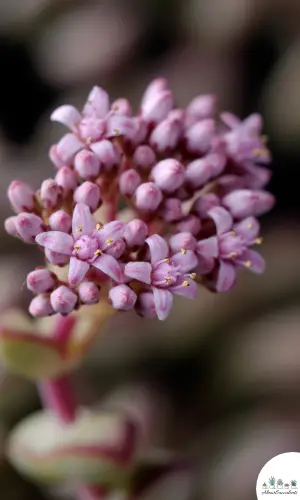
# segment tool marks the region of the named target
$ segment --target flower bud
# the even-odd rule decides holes
[[[35,203],[35,193],[31,187],[25,183],[15,180],[9,185],[7,193],[9,200],[14,211],[17,213],[24,211],[30,211],[34,209]]]
[[[45,256],[49,262],[53,264],[53,265],[62,266],[66,265],[69,261],[70,260],[70,256],[63,254],[58,253],[50,250],[51,249],[45,248],[44,247]]]
[[[45,226],[43,220],[38,216],[34,214],[28,213],[20,213],[15,220],[16,227],[18,235],[27,243],[33,243],[36,236],[45,230]]]
[[[16,223],[17,216],[11,216],[5,220],[4,225],[5,230],[9,235],[13,236],[17,236],[18,232],[17,230]]]
[[[161,202],[163,197],[160,189],[155,183],[151,182],[147,182],[140,185],[137,189],[135,193],[135,204],[138,210],[145,212],[152,212],[156,210]]]
[[[90,92],[83,110],[83,115],[88,117],[92,116],[96,116],[100,118],[104,118],[108,114],[109,110],[109,96],[107,92],[102,88],[98,86],[94,86]]]
[[[57,144],[55,144],[51,146],[49,150],[49,157],[51,161],[57,169],[59,169],[63,167],[72,163],[72,159],[68,159],[70,160],[67,162],[63,161],[63,160],[59,155],[57,152]]]
[[[112,256],[116,259],[119,259],[123,254],[126,248],[126,245],[124,240],[122,239],[118,239],[108,246],[105,251],[108,254]]]
[[[208,193],[203,195],[202,195],[198,198],[197,198],[192,206],[191,211],[200,217],[200,219],[207,219],[209,218],[208,213],[208,211],[215,207],[220,206],[220,200],[216,194],[212,193]]]
[[[29,313],[33,316],[39,318],[47,316],[54,314],[54,311],[50,302],[50,297],[47,295],[40,294],[33,298],[29,306]]]
[[[143,95],[141,104],[144,105],[146,101],[166,90],[168,90],[168,83],[166,79],[164,78],[157,78],[153,80],[152,80],[145,90]]]
[[[184,180],[185,172],[183,165],[174,159],[166,159],[161,161],[155,165],[151,172],[151,176],[160,189],[164,191],[169,193],[173,192],[177,189],[182,185]]]
[[[87,180],[96,178],[98,176],[100,169],[100,161],[96,154],[91,151],[87,150],[80,150],[76,155],[74,161],[74,166],[80,177]]]
[[[36,294],[42,294],[51,291],[54,287],[56,283],[56,279],[55,275],[45,268],[37,269],[31,272],[27,276],[27,288]]]
[[[148,235],[148,228],[146,224],[142,221],[138,219],[134,219],[127,223],[123,237],[128,247],[142,246],[145,242]]]
[[[187,232],[183,232],[173,235],[169,240],[169,245],[173,253],[181,252],[179,251],[182,249],[190,250],[194,251],[196,247],[197,242],[193,235],[191,233]]]
[[[189,184],[195,188],[199,188],[208,182],[211,178],[215,177],[220,174],[223,170],[225,166],[226,160],[225,156],[217,153],[213,153],[201,158],[195,160],[188,164],[185,173],[186,179]]]
[[[159,214],[165,221],[170,222],[175,221],[181,218],[182,216],[182,209],[181,202],[179,199],[175,198],[167,198],[160,207]]]
[[[156,311],[154,300],[154,297],[152,292],[142,292],[138,295],[138,299],[135,307],[136,311],[140,316],[148,318],[154,318],[157,316]]]
[[[181,126],[183,126],[184,122],[185,115],[185,111],[184,109],[176,108],[178,109],[173,109],[169,112],[168,117],[169,120],[175,120],[181,123]]]
[[[129,169],[122,173],[119,178],[119,189],[121,194],[125,196],[129,196],[133,195],[137,188],[141,183],[141,178],[139,174],[133,169]]]
[[[86,181],[77,188],[74,193],[74,201],[77,203],[82,203],[89,206],[93,213],[101,204],[101,199],[99,187],[94,183]]]
[[[62,195],[62,190],[55,180],[51,179],[48,179],[42,182],[40,193],[41,200],[42,202],[44,207],[48,209],[52,209],[57,206],[60,201],[61,201]]]
[[[206,153],[210,149],[212,141],[215,135],[215,124],[214,120],[210,119],[206,119],[198,122],[188,129],[185,135],[186,141],[186,146],[189,152],[197,154],[202,154]]]
[[[213,117],[216,110],[216,96],[207,94],[208,95],[201,95],[197,96],[191,101],[187,107],[186,111],[188,119],[192,117],[198,121]]]
[[[107,121],[107,126],[106,137],[114,137],[123,136],[127,139],[130,140],[134,138],[137,130],[138,125],[136,121],[131,117],[126,116],[119,114],[113,113],[115,114],[111,114]]]
[[[126,116],[131,116],[132,114],[132,110],[130,102],[127,99],[123,98],[119,98],[112,103],[111,108],[111,109],[114,113]]]
[[[146,123],[150,123],[157,124],[166,118],[168,114],[171,110],[173,106],[173,99],[172,92],[168,90],[164,90],[160,91],[154,91],[145,96],[142,103],[141,108],[141,115]]]
[[[176,230],[179,232],[189,232],[193,235],[197,235],[199,232],[201,228],[201,223],[200,218],[193,214],[191,215],[185,216],[181,221],[176,224]]]
[[[67,233],[70,232],[72,225],[72,219],[70,215],[66,212],[63,210],[59,210],[55,212],[49,217],[49,225],[52,231],[59,231]]]
[[[112,304],[113,308],[120,310],[129,310],[133,309],[137,299],[136,293],[128,286],[124,284],[122,284],[112,288],[109,292],[109,298]]]
[[[79,128],[80,137],[88,143],[100,140],[103,136],[105,132],[105,120],[94,116],[89,116],[84,118],[80,121]]]
[[[146,139],[148,132],[148,127],[146,122],[139,116],[133,117],[133,119],[136,128],[135,135],[130,139],[130,143],[135,147],[143,143]]]
[[[240,219],[245,218],[249,216],[258,216],[270,210],[273,206],[275,202],[274,196],[267,192],[258,190],[250,190],[242,189],[233,192],[225,196],[222,200],[225,207],[230,211],[234,218]]]
[[[80,283],[77,289],[81,302],[89,305],[98,303],[100,299],[100,290],[98,286],[93,282],[89,282],[85,281],[85,282]]]
[[[77,295],[67,286],[63,285],[54,290],[51,294],[50,297],[51,306],[56,313],[64,314],[68,314],[73,311],[77,303],[78,299]]]
[[[153,131],[151,135],[149,140],[152,147],[157,151],[161,153],[169,151],[173,149],[177,146],[182,130],[182,126],[179,120],[167,118],[158,124]]]
[[[70,166],[75,155],[78,151],[84,147],[83,143],[73,134],[69,133],[64,135],[61,139],[57,144],[55,150],[55,154],[52,154],[58,159],[61,164],[58,168],[61,166]]]
[[[245,187],[246,187],[246,181],[245,176],[240,176],[233,174],[227,174],[220,177],[217,182],[218,184],[218,192],[220,196],[224,196],[229,193],[233,191],[241,189]]]
[[[121,158],[119,150],[114,145],[111,141],[107,140],[102,140],[91,145],[91,149],[96,155],[99,159],[101,163],[101,168],[103,167],[106,172],[110,171],[116,166],[120,163]]]
[[[56,183],[60,186],[62,190],[64,195],[66,195],[75,190],[78,185],[78,178],[74,171],[71,168],[64,166],[63,167],[59,169],[55,177],[55,179]]]
[[[143,171],[148,171],[154,163],[156,158],[153,149],[146,145],[142,145],[137,147],[134,153],[133,158],[134,161],[137,167],[141,169]]]

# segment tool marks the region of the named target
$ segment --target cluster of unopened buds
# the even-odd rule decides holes
[[[264,268],[263,258],[251,246],[261,243],[257,218],[274,205],[274,197],[264,189],[270,178],[270,170],[266,167],[271,159],[262,130],[262,117],[256,113],[242,121],[225,111],[216,119],[216,98],[211,95],[201,95],[193,99],[185,109],[174,107],[173,96],[165,79],[155,79],[146,89],[137,115],[133,115],[130,103],[122,98],[110,103],[108,94],[98,86],[93,88],[81,113],[72,105],[63,105],[53,112],[51,119],[68,127],[70,131],[56,144],[50,148],[50,158],[56,169],[56,175],[44,181],[37,191],[23,182],[13,180],[7,194],[16,214],[5,221],[6,231],[28,243],[36,243],[44,252],[47,268],[37,268],[28,275],[27,286],[36,295],[29,307],[31,315],[38,317],[59,313],[65,315],[84,304],[94,304],[106,298],[117,311],[135,309],[141,316],[165,319],[171,310],[174,294],[195,299],[198,282],[218,292],[228,291],[235,285],[237,267],[244,267],[260,274]],[[69,266],[66,279],[62,281],[55,273],[56,266]],[[126,204],[128,210],[119,211]]]

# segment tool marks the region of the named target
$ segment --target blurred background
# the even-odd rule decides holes
[[[114,99],[120,96],[127,96],[137,109],[142,91],[152,77],[167,76],[180,106],[184,106],[197,93],[217,93],[221,110],[230,109],[242,117],[253,111],[260,111],[265,117],[265,129],[274,158],[272,179],[269,189],[276,195],[278,202],[275,210],[263,220],[262,234],[264,238],[262,252],[267,260],[267,272],[262,278],[242,272],[234,293],[217,296],[201,288],[198,300],[192,303],[180,300],[166,323],[142,320],[131,314],[120,315],[108,325],[75,379],[80,400],[84,403],[93,403],[125,382],[145,381],[160,391],[169,406],[167,431],[161,433],[160,444],[192,456],[197,466],[197,480],[189,497],[193,500],[251,500],[256,498],[255,489],[257,476],[263,465],[275,455],[290,451],[300,451],[300,218],[300,201],[297,175],[300,161],[300,2],[296,0],[33,0],[0,0],[0,208],[3,219],[11,213],[5,192],[11,179],[16,178],[38,185],[43,178],[51,176],[53,170],[47,154],[50,145],[60,137],[61,129],[48,121],[51,110],[63,102],[81,106],[94,83],[106,88]],[[3,457],[3,442],[10,428],[26,415],[39,408],[39,401],[33,385],[13,375],[2,373],[0,389],[0,492],[5,500],[35,500],[49,498],[53,493],[36,487],[19,476]],[[0,312],[11,305],[26,305],[28,298],[24,284],[26,275],[40,256],[33,249],[4,234],[0,227]],[[173,493],[172,500],[182,500]],[[161,498],[170,499],[167,491]]]

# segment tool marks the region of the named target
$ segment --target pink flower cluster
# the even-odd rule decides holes
[[[135,309],[140,315],[165,319],[171,310],[174,294],[195,299],[198,282],[218,292],[228,291],[235,285],[237,267],[244,267],[260,274],[264,268],[263,257],[250,247],[261,242],[257,217],[271,209],[275,198],[264,189],[270,178],[270,171],[267,167],[271,160],[262,131],[261,115],[253,114],[243,121],[227,111],[216,118],[216,98],[210,95],[201,95],[193,99],[185,109],[175,108],[172,94],[165,79],[156,79],[146,89],[137,115],[133,115],[130,103],[125,99],[119,99],[111,104],[107,93],[99,87],[93,88],[81,113],[72,105],[63,105],[53,112],[51,119],[68,127],[70,131],[56,144],[50,148],[50,158],[57,170],[55,177],[44,181],[38,191],[19,181],[13,181],[8,190],[8,197],[16,215],[4,221],[7,232],[29,243],[37,243],[44,252],[46,261],[58,266],[69,265],[67,283],[60,282],[57,276],[46,269],[37,269],[28,275],[27,286],[36,296],[31,302],[30,311],[35,317],[57,313],[68,314],[82,304],[94,304],[103,299],[102,289],[107,290],[108,298],[113,307],[119,310]],[[131,209],[132,219],[128,224],[117,220],[121,201]],[[106,221],[96,220],[100,205],[106,208]]]

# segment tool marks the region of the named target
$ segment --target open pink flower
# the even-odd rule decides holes
[[[216,227],[217,235],[198,241],[197,246],[197,252],[199,256],[200,267],[205,269],[204,274],[213,270],[217,259],[219,262],[215,286],[218,292],[225,292],[232,288],[236,280],[236,267],[242,267],[247,268],[255,273],[259,274],[263,272],[265,267],[264,260],[259,253],[248,248],[256,243],[260,243],[261,239],[258,237],[259,231],[259,222],[253,217],[248,217],[234,226],[232,217],[228,211],[221,207],[215,207],[207,213],[214,220]],[[202,271],[198,268],[200,273]]]
[[[69,256],[70,260],[70,264],[68,278],[70,284],[74,286],[78,285],[83,279],[91,266],[95,267],[111,278],[116,282],[120,281],[122,274],[121,268],[117,259],[120,255],[120,244],[115,244],[122,240],[123,233],[125,229],[125,224],[119,221],[114,221],[104,225],[96,224],[87,205],[81,204],[77,204],[75,207],[72,220],[72,235],[59,231],[50,231],[41,233],[36,236],[36,242],[50,251]],[[116,246],[117,248],[117,257],[116,254]]]
[[[155,307],[157,315],[160,320],[166,319],[172,307],[173,301],[173,294],[177,294],[189,298],[195,298],[197,287],[195,283],[190,276],[184,275],[196,267],[197,263],[197,257],[193,251],[183,248],[173,256],[169,257],[169,247],[165,240],[160,236],[155,234],[145,240],[148,245],[150,250],[151,262],[131,262],[125,265],[125,275],[130,278],[137,280],[151,286],[153,294]]]

